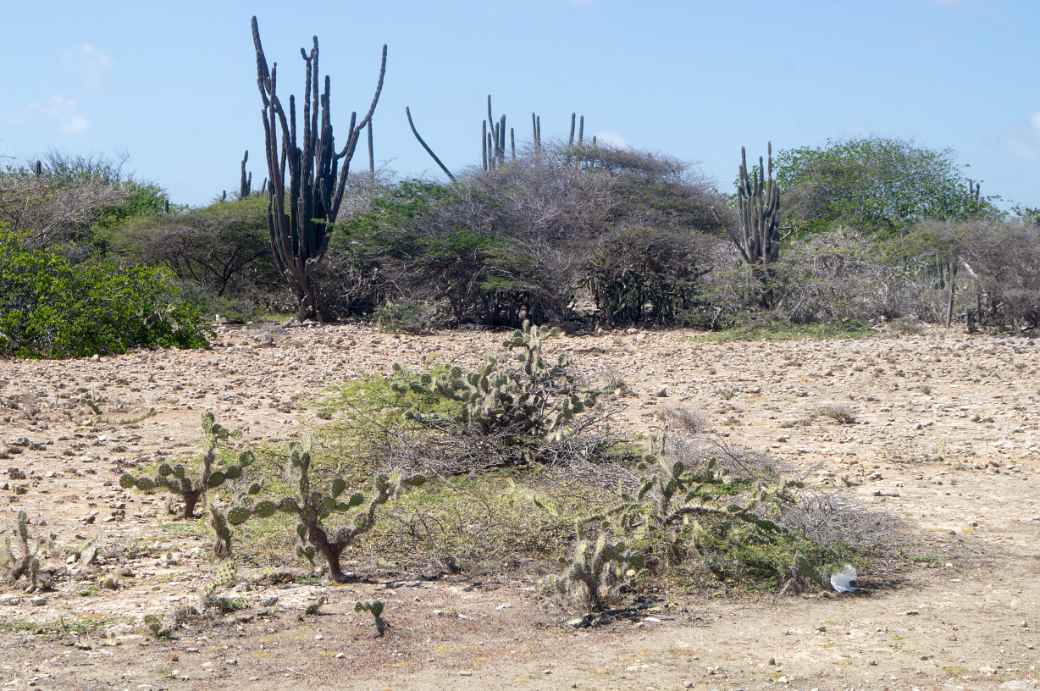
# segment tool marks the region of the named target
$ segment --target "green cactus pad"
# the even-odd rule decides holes
[[[242,525],[251,517],[252,513],[250,510],[244,507],[234,507],[227,512],[227,519],[228,523],[234,526]]]

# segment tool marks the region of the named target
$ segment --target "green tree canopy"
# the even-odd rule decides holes
[[[783,194],[784,226],[800,235],[822,231],[842,224],[864,233],[891,235],[903,232],[914,223],[926,219],[961,219],[994,212],[990,199],[976,196],[950,150],[932,150],[898,139],[870,137],[843,141],[832,141],[821,147],[804,147],[782,151],[777,157],[777,178]]]

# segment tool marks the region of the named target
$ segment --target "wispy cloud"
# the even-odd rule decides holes
[[[1028,160],[1040,160],[1040,110],[1027,117],[1028,126],[1020,127],[1010,133],[1007,142],[1009,150],[1016,156]]]
[[[90,124],[88,118],[82,111],[76,99],[58,95],[50,97],[44,104],[34,104],[30,110],[41,114],[57,125],[61,133],[67,135],[78,135],[88,131]]]
[[[98,88],[103,83],[113,66],[113,57],[99,49],[96,45],[90,42],[84,42],[79,47],[76,53],[76,61],[81,72],[84,86],[91,89]]]
[[[623,135],[615,131],[600,131],[595,133],[597,143],[617,148],[628,149],[629,145],[624,138]]]

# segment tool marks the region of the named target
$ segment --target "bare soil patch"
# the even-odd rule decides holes
[[[570,630],[526,578],[478,580],[464,574],[426,582],[414,574],[382,575],[374,563],[357,566],[377,575],[374,583],[340,586],[272,583],[241,593],[244,609],[191,626],[191,635],[164,642],[147,637],[140,618],[194,600],[215,570],[206,544],[170,520],[161,497],[123,491],[116,480],[125,467],[190,452],[197,447],[199,414],[209,409],[248,440],[283,441],[321,422],[310,403],[323,388],[357,375],[442,361],[474,365],[503,339],[501,334],[461,331],[422,337],[394,337],[357,325],[300,328],[247,327],[222,330],[212,350],[144,352],[85,361],[0,361],[0,511],[6,528],[20,509],[47,522],[33,529],[54,533],[68,547],[96,538],[106,547],[98,567],[38,597],[0,590],[0,684],[10,688],[548,688],[912,688],[1037,688],[1040,659],[1040,344],[1032,340],[930,332],[865,340],[709,343],[693,332],[611,332],[552,341],[549,354],[566,348],[580,371],[591,378],[622,377],[632,392],[623,401],[622,426],[633,433],[645,432],[665,405],[689,406],[731,442],[770,453],[803,473],[812,484],[840,489],[903,519],[919,536],[906,576],[856,596],[689,598],[632,620],[590,630]],[[352,611],[355,600],[385,599],[391,629],[385,639],[373,639],[371,621]],[[329,596],[319,615],[304,615],[305,604],[322,588]],[[117,591],[98,585],[105,574],[118,579]]]

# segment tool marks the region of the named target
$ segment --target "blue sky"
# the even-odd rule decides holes
[[[1040,207],[1040,43],[1040,3],[1035,0],[824,0],[719,2],[640,0],[415,1],[275,3],[228,0],[153,2],[55,0],[13,3],[4,10],[4,39],[0,44],[4,97],[0,105],[0,154],[21,161],[55,148],[74,153],[130,154],[129,170],[166,188],[176,202],[198,204],[235,187],[241,151],[250,148],[255,179],[262,179],[262,132],[248,17],[257,13],[269,58],[280,62],[280,94],[302,90],[301,48],[320,35],[322,71],[332,74],[335,120],[341,142],[351,109],[364,110],[371,96],[381,43],[390,44],[386,88],[374,121],[377,159],[402,175],[440,175],[408,131],[403,109],[410,104],[422,133],[452,169],[479,163],[479,130],[487,92],[526,140],[532,109],[543,115],[543,137],[565,137],[571,110],[586,114],[587,132],[638,148],[667,152],[698,167],[708,177],[726,185],[734,176],[742,143],[757,153],[770,138],[778,148],[822,144],[829,138],[876,135],[906,138],[933,148],[951,147],[987,193]]]

